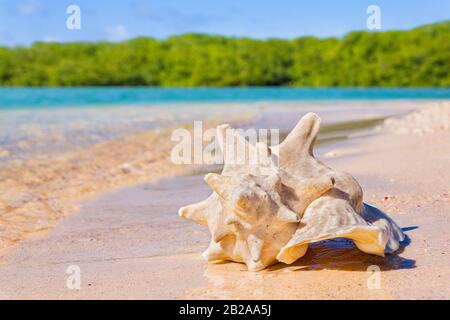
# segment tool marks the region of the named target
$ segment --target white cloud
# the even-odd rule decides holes
[[[46,35],[45,37],[44,35],[43,42],[58,42],[58,39],[57,38],[50,35]]]
[[[37,14],[41,9],[41,5],[39,1],[35,0],[25,0],[27,1],[22,1],[17,5],[17,9],[20,14],[25,16],[29,16]]]
[[[119,24],[119,25],[114,26],[107,28],[106,33],[107,31],[107,36],[109,41],[120,41],[124,40],[129,37],[129,35],[128,31],[124,25]]]

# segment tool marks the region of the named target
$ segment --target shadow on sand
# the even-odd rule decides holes
[[[235,299],[300,299],[323,298],[328,299],[332,297],[341,299],[346,298],[383,298],[390,297],[389,288],[381,290],[366,290],[368,267],[374,265],[378,266],[383,271],[415,268],[415,261],[398,256],[411,242],[410,238],[406,237],[397,253],[379,257],[363,253],[356,248],[351,240],[342,238],[324,241],[312,244],[306,255],[291,265],[279,263],[259,272],[248,272],[244,264],[231,262],[224,262],[209,264],[205,272],[205,276],[208,281],[208,286],[201,288],[201,293],[210,298]],[[328,270],[327,272],[301,272],[304,271],[319,271]],[[355,271],[354,273],[344,272],[340,275],[339,271]],[[403,229],[404,231],[416,229],[412,227]]]
[[[306,255],[294,263],[290,265],[279,263],[268,268],[267,272],[276,272],[287,267],[291,271],[326,270],[366,271],[369,266],[376,265],[383,271],[403,269],[411,269],[416,267],[415,260],[404,258],[399,256],[411,242],[411,239],[406,235],[398,251],[393,254],[388,254],[384,257],[381,257],[367,254],[357,249],[351,240],[342,238],[332,239],[315,243],[310,245]],[[418,226],[407,227],[402,229],[404,232],[416,229]]]

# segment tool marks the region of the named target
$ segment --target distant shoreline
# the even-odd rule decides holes
[[[203,34],[184,34],[161,40],[144,37],[140,37],[117,43],[100,42],[50,43],[38,42],[29,47],[0,48],[0,60],[5,67],[0,69],[0,86],[123,86],[202,87],[234,87],[281,86],[308,87],[450,87],[450,77],[448,60],[450,20],[403,31],[353,31],[340,38],[328,38],[302,37],[289,40],[283,39],[261,39],[240,38]]]

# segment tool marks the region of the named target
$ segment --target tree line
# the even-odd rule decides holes
[[[28,47],[0,47],[0,85],[5,86],[174,86],[191,87],[252,86],[363,87],[450,87],[450,20],[405,31],[368,32],[364,31],[351,32],[340,38],[330,38],[302,37],[290,40],[282,39],[272,39],[262,40],[199,34],[185,34],[161,40],[141,37],[119,43],[97,42],[49,43],[37,42]]]

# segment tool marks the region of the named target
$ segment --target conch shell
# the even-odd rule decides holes
[[[263,142],[252,144],[228,125],[220,125],[217,129],[217,138],[224,157],[224,166],[221,175],[210,173],[205,176],[205,181],[214,192],[205,200],[179,209],[179,215],[208,227],[212,236],[209,246],[202,255],[209,261],[217,261],[226,260],[245,263],[249,271],[258,271],[278,262],[290,264],[305,255],[309,243],[335,238],[348,238],[353,240],[357,248],[366,253],[382,256],[397,250],[404,236],[401,230],[393,220],[376,208],[364,203],[362,189],[356,180],[349,174],[333,170],[314,158],[313,149],[320,127],[320,118],[311,112],[302,118],[293,130],[280,145],[269,147]],[[247,151],[244,155],[240,154],[233,159],[229,156],[238,145],[245,146]],[[252,158],[259,159],[255,163]]]

